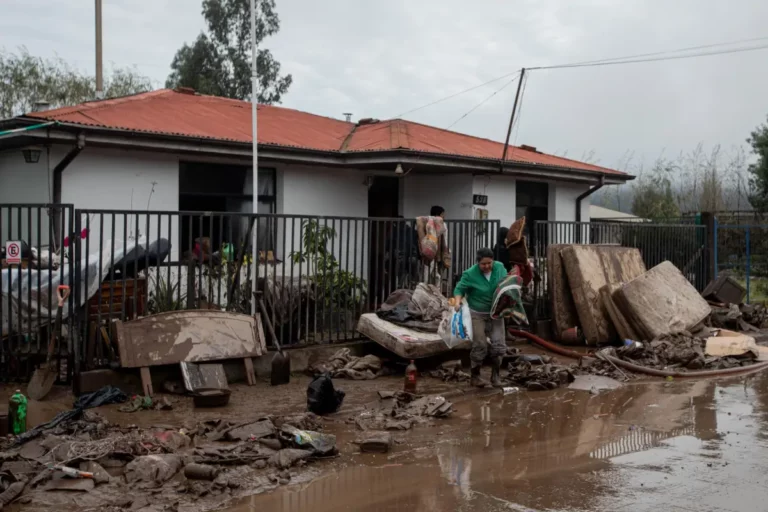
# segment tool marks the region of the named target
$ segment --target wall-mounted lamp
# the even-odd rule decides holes
[[[41,150],[32,148],[26,148],[21,150],[24,157],[25,163],[38,163],[41,155]]]
[[[411,168],[406,171],[403,168],[402,164],[398,163],[395,169],[395,174],[399,177],[403,177],[407,175],[413,168]]]

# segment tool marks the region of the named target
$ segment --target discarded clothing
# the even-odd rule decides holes
[[[310,412],[320,415],[329,414],[338,411],[342,404],[345,395],[344,391],[335,389],[330,375],[326,373],[312,380],[307,389],[307,405]]]
[[[437,332],[443,313],[448,309],[448,302],[437,287],[430,284],[418,283],[414,291],[402,289],[394,291],[380,307],[376,312],[377,316],[394,324],[428,332]]]
[[[127,396],[121,389],[110,386],[106,386],[92,393],[82,395],[74,402],[73,407],[76,409],[85,409],[97,407],[110,404],[122,403],[128,400]]]
[[[514,271],[501,281],[494,292],[492,306],[490,315],[492,319],[509,319],[517,325],[524,326],[528,326],[529,324],[522,300],[522,294],[521,294],[523,279]]]
[[[397,430],[408,430],[416,424],[429,422],[433,418],[443,418],[451,415],[453,411],[451,403],[441,396],[429,396],[421,397],[399,392],[392,398],[382,398],[382,408],[375,412],[366,411],[348,421],[354,422],[361,431],[378,430],[382,431]]]
[[[353,380],[369,380],[374,379],[382,373],[382,364],[381,359],[374,355],[368,355],[361,357],[352,356],[349,348],[345,348],[339,350],[326,361],[308,367],[307,373],[315,377],[328,373],[332,378],[347,378]]]

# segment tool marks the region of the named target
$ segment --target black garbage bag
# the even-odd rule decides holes
[[[310,412],[320,415],[328,414],[336,412],[341,406],[345,395],[344,391],[335,389],[329,373],[325,373],[317,377],[310,383],[307,389],[307,405]]]
[[[73,407],[76,409],[85,409],[97,407],[104,405],[118,403],[125,403],[128,399],[128,397],[121,389],[110,386],[105,386],[100,389],[91,393],[82,395],[74,402]]]

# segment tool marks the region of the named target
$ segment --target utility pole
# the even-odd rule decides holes
[[[256,216],[258,212],[258,149],[257,126],[258,84],[257,61],[256,22],[256,4],[257,0],[250,0],[251,17],[252,61],[251,65],[252,85],[252,94],[251,98],[252,108],[252,180],[253,184],[252,197],[252,215]],[[256,299],[257,284],[259,257],[258,246],[259,218],[255,217],[252,233],[252,263],[254,267],[252,274],[251,314],[254,316],[257,310]]]
[[[96,99],[103,99],[104,95],[103,81],[102,36],[102,0],[95,0],[95,27],[96,31],[95,38],[95,56],[96,60],[95,65],[96,95]]]
[[[526,69],[522,68],[515,97],[506,138],[500,165],[500,172],[503,172],[504,165],[508,151],[509,143],[517,109],[522,86],[525,76]]]

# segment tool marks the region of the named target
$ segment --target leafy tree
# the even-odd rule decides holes
[[[240,99],[249,99],[251,95],[251,49],[250,0],[203,0],[202,13],[208,26],[207,32],[201,33],[191,45],[185,43],[177,52],[171,64],[172,71],[166,82],[166,87],[173,88],[180,86],[190,87],[201,93]],[[280,26],[274,0],[257,0],[256,41],[259,47],[256,66],[259,79],[259,102],[270,104],[279,102],[292,83],[292,75],[280,75],[280,63],[276,61],[269,50],[261,47],[261,43],[265,38],[278,32]]]
[[[752,191],[749,196],[749,200],[753,207],[762,212],[768,211],[768,124],[762,124],[753,131],[747,141],[752,146],[752,151],[757,158],[756,162],[749,165],[748,169],[751,174],[750,181]]]
[[[632,205],[632,213],[642,218],[653,219],[661,219],[679,217],[680,211],[673,193],[671,181],[668,176],[673,171],[661,162],[657,162],[650,175],[642,176],[635,187]]]
[[[61,59],[45,59],[30,55],[26,48],[21,47],[16,54],[0,50],[0,118],[7,118],[29,112],[37,101],[47,101],[54,107],[72,105],[95,99],[96,94],[95,77],[83,74]],[[104,90],[106,97],[118,97],[148,91],[152,86],[150,79],[142,75],[134,68],[115,68],[110,75],[105,77]]]

